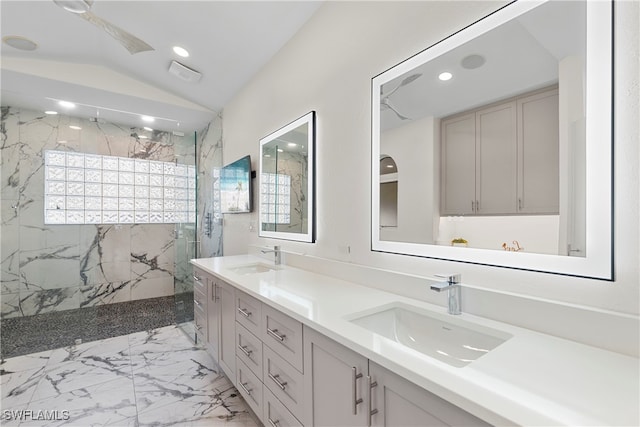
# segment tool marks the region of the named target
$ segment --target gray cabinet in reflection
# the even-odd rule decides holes
[[[441,215],[502,215],[525,214],[559,214],[559,152],[558,91],[556,87],[519,96],[509,100],[442,119],[441,124],[441,149],[442,163],[441,196]]]

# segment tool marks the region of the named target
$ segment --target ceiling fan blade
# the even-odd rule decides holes
[[[398,112],[396,108],[392,105],[388,99],[388,96],[381,100],[381,105],[383,109],[389,109],[395,113],[401,120],[410,120],[410,118],[403,115]]]
[[[389,92],[386,96],[388,97],[392,95],[396,91],[400,88],[412,82],[421,76],[423,74],[417,73],[409,76],[402,80],[400,84]]]
[[[77,15],[84,19],[102,29],[123,45],[132,55],[138,53],[146,51],[151,51],[155,50],[154,48],[145,42],[126,31],[101,18],[89,11]]]

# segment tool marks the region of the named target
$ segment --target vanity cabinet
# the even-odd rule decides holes
[[[235,288],[220,279],[206,273],[200,269],[194,268],[194,320],[198,342],[203,341],[207,350],[226,375],[230,378],[235,378]]]
[[[304,425],[308,427],[316,426],[489,426],[485,422],[448,402],[378,365],[359,354],[313,330],[305,327],[304,333],[305,387],[305,408]]]
[[[371,385],[371,420],[369,425],[373,427],[392,426],[414,426],[418,427],[435,426],[488,426],[491,425],[452,404],[374,363],[369,361],[369,381]]]
[[[302,425],[299,420],[303,416],[305,404],[303,367],[302,324],[279,311],[236,289],[234,309],[235,313],[236,364],[237,368],[236,376],[237,388],[256,414],[261,417],[264,425],[281,427]]]
[[[236,338],[235,329],[236,325],[235,314],[235,288],[222,280],[217,279],[217,300],[219,315],[219,325],[220,329],[219,336],[219,365],[229,379],[235,378],[236,346]]]
[[[366,426],[368,420],[366,409],[369,404],[368,395],[365,384],[368,371],[368,360],[361,355],[341,345],[312,329],[305,327],[304,332],[305,392],[306,405],[303,422],[305,426]]]
[[[559,142],[558,91],[556,87],[529,93],[509,100],[442,119],[441,124],[441,215],[557,214],[559,210]]]
[[[194,306],[194,317],[195,337],[196,343],[206,345],[208,337],[207,306],[208,296],[208,287],[207,282],[209,275],[194,267],[193,274]]]

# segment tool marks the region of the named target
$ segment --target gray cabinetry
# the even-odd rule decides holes
[[[315,331],[305,327],[304,333],[305,387],[305,416],[303,420],[305,426],[444,426],[489,426],[485,422],[452,404],[378,365],[359,354]]]
[[[366,426],[368,418],[366,412],[368,401],[365,384],[368,370],[368,359],[313,330],[305,327],[304,332],[305,392],[305,415],[302,423],[307,427],[316,426]]]
[[[369,368],[370,382],[374,385],[371,389],[371,426],[380,427],[385,426],[414,426],[418,427],[441,426],[488,426],[490,425],[456,406],[406,380],[382,367],[370,361]]]
[[[485,107],[441,119],[441,215],[501,215],[524,214],[558,214],[559,208],[559,145],[558,89],[552,88],[537,91]]]

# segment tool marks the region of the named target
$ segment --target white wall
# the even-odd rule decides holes
[[[436,159],[434,126],[440,124],[432,117],[426,117],[383,132],[380,137],[381,154],[391,156],[396,164],[398,171],[398,211],[397,226],[380,229],[380,240],[385,240],[422,243],[434,243],[434,213],[439,212],[438,205],[436,201],[434,180],[440,173],[434,170]]]
[[[499,293],[515,293],[541,299],[635,315],[639,313],[640,287],[639,214],[638,85],[639,67],[638,52],[639,2],[620,2],[616,3],[615,170],[615,243],[616,281],[612,283],[602,281],[370,252],[370,196],[371,78],[501,6],[504,2],[439,2],[422,2],[326,2],[308,23],[248,85],[225,108],[224,133],[224,158],[230,160],[248,153],[257,160],[259,139],[311,110],[317,110],[317,243],[312,245],[257,238],[255,227],[257,214],[237,216],[226,222],[224,237],[225,255],[247,253],[249,244],[271,245],[280,244],[287,250],[420,275],[454,270],[463,274],[464,283],[495,291],[496,299],[488,298],[482,301],[496,313],[511,309],[500,305]],[[616,332],[637,342],[637,329]],[[574,325],[566,321],[562,326],[570,330]],[[391,283],[386,286],[392,291],[396,285]]]

